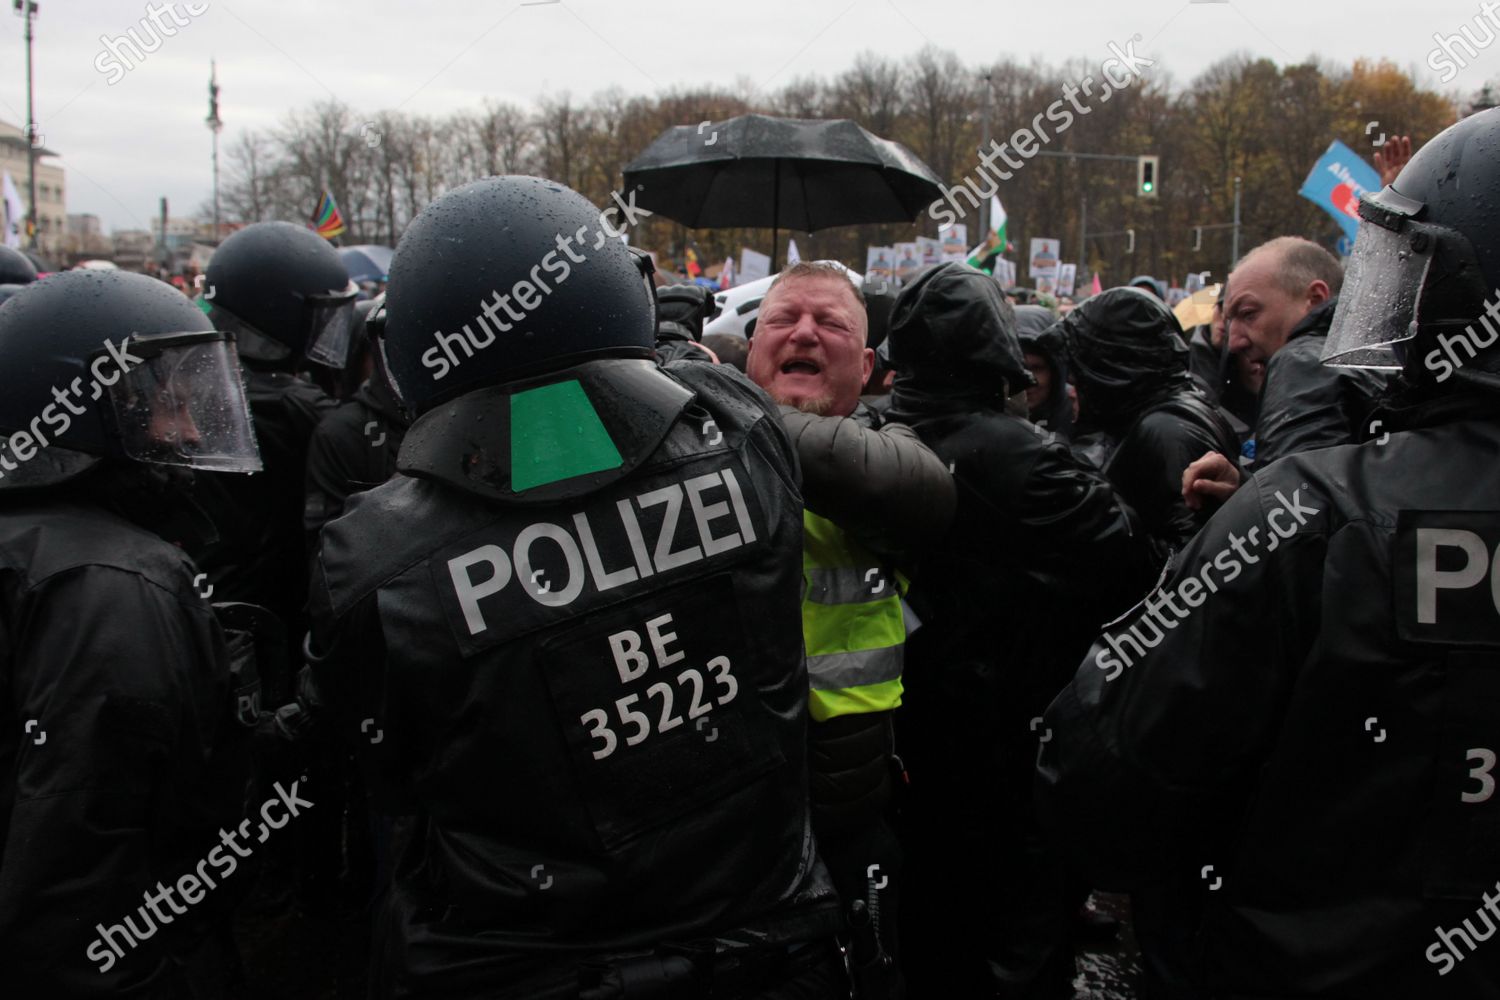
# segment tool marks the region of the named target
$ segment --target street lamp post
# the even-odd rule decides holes
[[[222,129],[222,122],[219,116],[218,103],[219,88],[216,81],[216,63],[211,60],[211,77],[209,86],[210,114],[205,121],[213,135],[213,150],[212,154],[213,174],[213,240],[216,246],[221,235],[220,222],[219,152],[218,147],[219,134]]]
[[[984,97],[982,105],[982,135],[979,153],[981,159],[991,144],[990,128],[991,102],[993,93],[991,72],[986,72],[981,76],[984,86]],[[980,235],[975,237],[987,240],[990,231],[989,204],[987,201],[980,206]],[[1000,247],[1000,254],[1004,254],[1006,248]]]
[[[32,58],[33,23],[38,11],[36,0],[14,0],[14,11],[25,20],[24,36],[26,48],[27,94],[27,121],[26,134],[28,146],[29,228],[29,247],[35,251],[38,246],[37,235],[39,229],[37,211],[37,194],[35,170],[38,135],[34,116]]]

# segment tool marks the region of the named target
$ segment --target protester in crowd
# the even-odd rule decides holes
[[[1188,352],[1178,320],[1160,299],[1134,287],[1109,289],[1084,302],[1058,325],[1067,345],[1071,375],[1079,397],[1079,433],[1098,435],[1093,453],[1112,484],[1139,515],[1161,566],[1171,550],[1181,549],[1200,527],[1199,518],[1180,495],[1183,470],[1208,448],[1232,465],[1239,455],[1239,443],[1231,428],[1193,381],[1188,370]]]
[[[745,372],[748,342],[745,338],[731,334],[717,333],[704,335],[702,342],[703,346],[714,354],[720,363],[733,367],[742,372]]]
[[[1058,331],[1054,330],[1055,318],[1051,311],[1042,306],[1024,305],[1014,307],[1017,335],[1022,348],[1025,365],[1035,383],[1026,389],[1027,419],[1067,441],[1071,435],[1075,402],[1071,395],[1066,356],[1066,344]]]
[[[1411,158],[1413,150],[1411,136],[1392,136],[1374,153],[1375,165],[1379,172],[1382,186],[1390,185]]]
[[[1150,275],[1140,275],[1130,280],[1128,287],[1141,289],[1156,297],[1160,301],[1165,302],[1167,290],[1164,282]]]
[[[803,479],[805,595],[802,614],[810,689],[810,773],[814,834],[835,881],[847,916],[857,901],[873,925],[866,940],[858,939],[858,910],[850,928],[861,976],[881,976],[876,944],[891,958],[899,957],[896,938],[903,861],[890,818],[896,791],[893,712],[901,703],[906,616],[902,601],[904,578],[897,568],[947,532],[954,506],[954,487],[948,471],[907,426],[882,422],[859,398],[874,363],[874,351],[867,346],[867,308],[860,291],[838,267],[822,263],[798,263],[780,273],[762,303],[747,365],[748,375],[782,406],[783,419],[796,448]],[[888,983],[877,996],[899,996]]]
[[[248,726],[254,723],[253,674],[236,683],[225,638],[183,545],[206,528],[184,489],[196,468],[242,476],[261,468],[231,347],[191,302],[155,279],[123,272],[86,270],[62,273],[28,286],[0,310],[0,691],[6,722],[0,735],[0,952],[8,995],[20,997],[188,996],[226,999],[241,974],[226,916],[241,890],[221,884],[240,864],[220,843],[220,829],[239,830],[248,776]]]
[[[902,922],[903,963],[914,996],[1072,997],[1073,959],[1068,937],[1079,902],[1058,862],[1041,839],[1032,807],[1032,770],[1039,733],[1031,723],[1065,682],[1092,630],[1122,611],[1150,586],[1151,572],[1143,538],[1107,480],[1072,454],[1067,445],[1025,420],[1024,391],[1031,383],[1016,335],[1014,314],[993,278],[949,262],[931,269],[899,294],[891,319],[891,359],[897,371],[890,417],[909,424],[952,472],[959,490],[955,521],[943,539],[919,552],[913,575],[912,607],[923,624],[908,640],[907,699],[898,718],[898,740],[910,778],[910,798],[901,820],[909,875]]]
[[[866,344],[873,352],[873,363],[861,393],[862,401],[883,419],[890,402],[890,394],[894,373],[889,363],[888,344],[889,322],[897,287],[895,282],[880,276],[866,278],[862,287],[868,327]]]
[[[553,998],[632,995],[834,999],[840,994],[836,896],[809,832],[806,743],[808,688],[800,625],[803,553],[796,457],[774,403],[729,368],[689,361],[658,366],[650,258],[601,233],[600,211],[575,192],[536,177],[490,177],[442,194],[405,231],[391,265],[383,348],[396,393],[415,414],[392,481],[351,499],[347,513],[322,530],[307,652],[332,723],[367,761],[383,808],[419,818],[377,913],[370,996]],[[496,296],[526,281],[576,233],[593,246],[527,313],[527,336],[490,340],[436,376],[422,360],[439,332],[506,322]]]
[[[1264,376],[1252,373],[1244,355],[1229,352],[1223,310],[1228,284],[1220,286],[1214,305],[1211,322],[1194,327],[1187,333],[1190,372],[1195,382],[1215,406],[1234,432],[1241,445],[1241,462],[1247,459],[1245,443],[1252,438],[1256,408]]]
[[[1500,996],[1496,901],[1495,733],[1500,729],[1500,680],[1492,656],[1500,641],[1490,553],[1500,542],[1500,356],[1494,333],[1445,380],[1426,363],[1453,334],[1471,337],[1495,310],[1500,283],[1500,109],[1463,119],[1421,148],[1387,189],[1364,196],[1348,279],[1322,353],[1328,364],[1400,367],[1394,393],[1376,413],[1382,428],[1362,444],[1300,452],[1258,470],[1205,527],[1142,609],[1106,630],[1043,720],[1053,736],[1040,750],[1040,793],[1054,834],[1103,885],[1133,889],[1152,996],[1471,998]]]
[[[1351,442],[1363,432],[1369,413],[1387,382],[1386,375],[1372,370],[1325,367],[1319,362],[1344,278],[1338,259],[1317,244],[1298,237],[1279,237],[1252,250],[1231,273],[1225,311],[1231,350],[1244,358],[1250,377],[1263,376],[1254,435],[1254,459],[1259,467],[1291,454]],[[1240,478],[1233,464],[1205,454],[1189,468],[1185,488],[1188,505],[1198,509],[1204,499],[1219,500],[1233,491]]]

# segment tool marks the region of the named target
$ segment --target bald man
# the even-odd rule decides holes
[[[1323,367],[1321,356],[1344,277],[1339,260],[1317,243],[1297,237],[1280,237],[1258,246],[1244,258],[1230,275],[1224,313],[1230,348],[1251,380],[1263,378],[1255,425],[1253,458],[1258,468],[1293,453],[1356,442],[1366,430],[1366,417],[1388,380],[1382,373],[1360,369]],[[1184,471],[1184,493],[1190,507],[1197,508],[1205,498],[1225,500],[1239,484],[1239,476],[1222,457],[1210,452]]]

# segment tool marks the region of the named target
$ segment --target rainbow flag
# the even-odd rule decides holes
[[[346,227],[332,194],[324,190],[313,215],[313,227],[318,234],[329,240],[333,239],[346,231]]]

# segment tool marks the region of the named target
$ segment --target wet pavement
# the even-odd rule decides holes
[[[1143,995],[1140,985],[1142,971],[1139,950],[1131,924],[1128,898],[1122,895],[1094,893],[1093,900],[1098,910],[1121,920],[1121,931],[1115,939],[1097,944],[1082,946],[1076,959],[1077,973],[1074,979],[1075,1000],[1134,1000]]]

